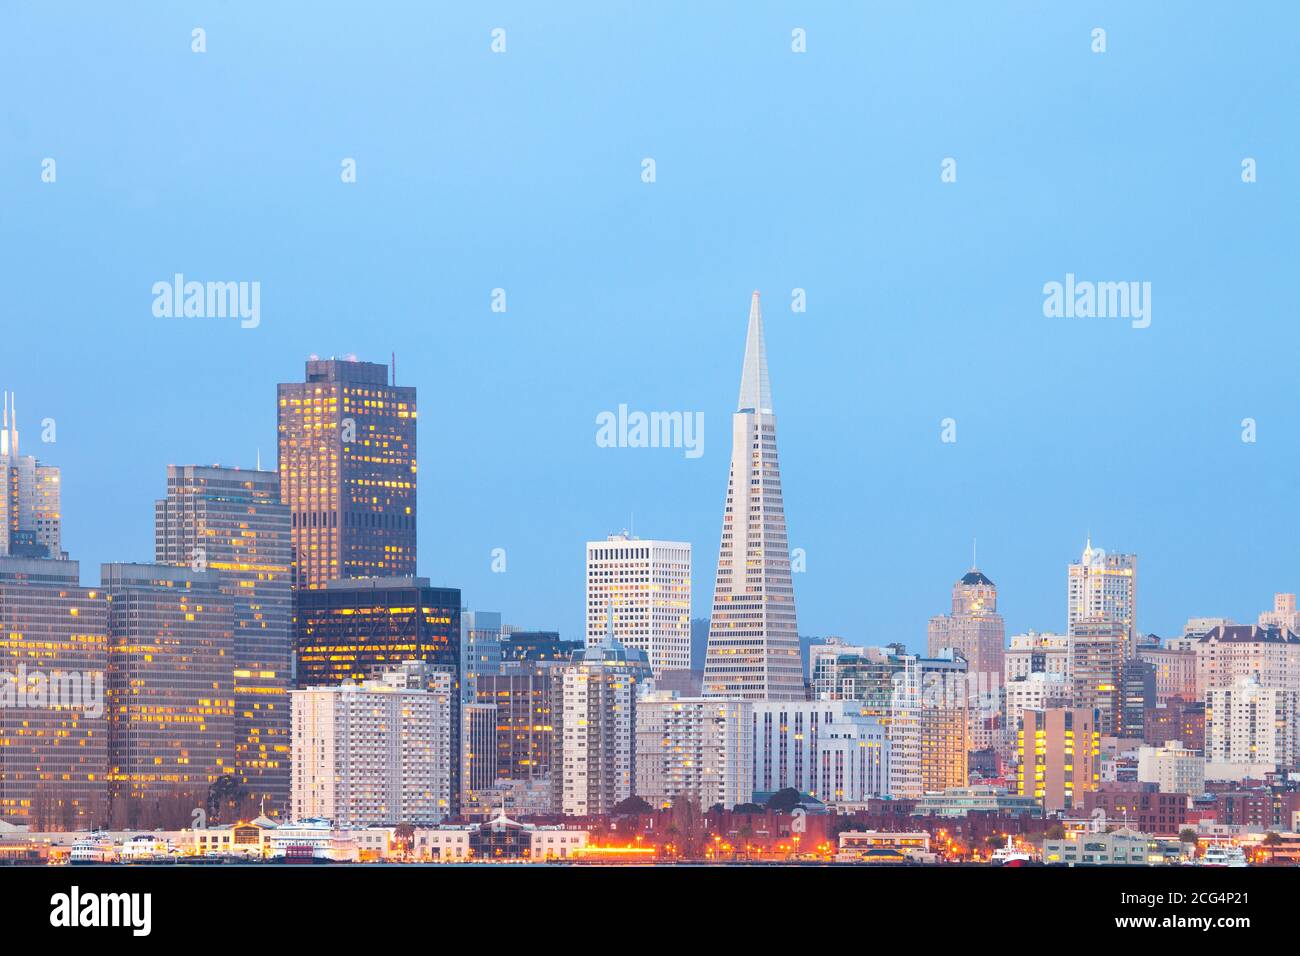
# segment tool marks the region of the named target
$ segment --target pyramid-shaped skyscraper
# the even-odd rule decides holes
[[[733,417],[733,444],[705,668],[704,691],[707,696],[763,700],[802,700],[805,696],[776,438],[776,419],[773,412],[759,297],[755,291],[752,298],[738,407]]]

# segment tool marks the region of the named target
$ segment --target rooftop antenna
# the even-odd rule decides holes
[[[391,385],[396,387],[396,372],[395,349],[391,354],[391,379],[392,377]]]
[[[4,435],[0,448],[0,452],[5,452],[16,457],[19,453],[19,436],[16,409],[16,392],[7,392],[7,401],[5,410]]]
[[[261,472],[260,450],[260,446],[256,452],[256,463],[255,470]]]

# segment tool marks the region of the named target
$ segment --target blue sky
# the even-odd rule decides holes
[[[1294,383],[1298,150],[1295,4],[834,3],[464,4],[138,3],[126,5],[6,3],[0,18],[0,244],[5,265],[2,385],[17,391],[26,450],[64,468],[65,545],[94,582],[99,561],[152,558],[152,509],[170,463],[274,463],[276,382],[297,379],[309,352],[398,361],[398,381],[420,388],[420,572],[513,622],[577,633],[583,614],[583,542],[622,528],[695,545],[695,615],[708,615],[749,293],[762,290],[791,542],[808,554],[796,587],[801,632],[923,646],[927,616],[943,611],[977,535],[981,565],[998,584],[1009,630],[1064,628],[1066,567],[1090,530],[1096,545],[1140,554],[1139,626],[1167,635],[1192,614],[1252,619],[1277,590],[1300,590],[1300,568],[1291,553],[1300,416]],[[179,272],[192,279],[260,281],[262,324],[154,318],[150,286]],[[704,412],[706,453],[596,447],[594,416],[618,407]],[[1043,317],[1042,285],[1065,277],[1152,282],[1152,323]],[[57,443],[38,443],[41,418],[57,420]],[[1258,183],[1241,183],[1242,158],[1258,160]],[[957,159],[957,183],[939,182],[944,157]],[[491,549],[506,548],[507,573],[491,573]],[[792,28],[806,29],[808,53],[791,53]],[[940,442],[942,418],[957,420],[957,443]],[[807,313],[789,311],[794,287],[807,289]],[[339,181],[343,158],[356,158],[358,182]],[[1258,442],[1241,442],[1242,418],[1257,419]],[[191,53],[192,28],[207,30],[207,53]],[[1107,52],[1090,52],[1092,28],[1107,30]],[[57,160],[57,182],[41,183],[43,158]],[[641,182],[642,158],[655,158],[657,182]],[[507,290],[506,314],[488,308],[496,287]],[[506,29],[506,54],[490,52],[495,27]]]

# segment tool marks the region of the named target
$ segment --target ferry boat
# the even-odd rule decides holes
[[[114,844],[104,836],[92,835],[88,837],[79,839],[73,843],[69,857],[69,864],[74,865],[89,865],[104,864],[114,862],[116,854]]]
[[[359,862],[359,848],[355,839],[347,831],[336,831],[329,820],[318,818],[311,818],[298,821],[290,821],[276,828],[271,838],[270,859],[288,863]]]
[[[1207,847],[1203,856],[1197,861],[1197,865],[1211,867],[1232,867],[1236,868],[1249,866],[1244,851],[1240,846],[1212,844]]]
[[[993,851],[990,858],[991,865],[1000,866],[1021,866],[1033,862],[1030,854],[1015,846],[1012,836],[1008,835],[1006,845]]]

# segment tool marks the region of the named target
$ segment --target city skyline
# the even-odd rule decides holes
[[[1179,618],[1177,612],[1167,627],[1160,629],[1148,627],[1143,617],[1138,617],[1136,634],[1155,634],[1162,638],[1177,637],[1182,633],[1185,623],[1194,618],[1223,618],[1248,622],[1269,611],[1275,595],[1282,594],[1286,587],[1299,586],[1283,580],[1278,586],[1261,595],[1258,607],[1247,606],[1237,613],[1227,613],[1217,604],[1210,608],[1203,607],[1203,602],[1188,606],[1194,610]],[[867,632],[846,627],[833,627],[815,632],[803,627],[799,629],[800,636],[806,638],[842,637],[857,643],[875,643],[879,645],[900,641],[913,651],[925,652],[927,645],[926,618],[908,635],[901,637],[881,631]],[[259,448],[254,466],[249,467],[216,461],[211,463],[190,462],[186,463],[169,462],[160,466],[164,486],[168,474],[177,469],[212,469],[266,476],[279,474],[273,463],[263,459]],[[586,588],[585,549],[590,542],[579,541],[575,544],[579,555],[577,563],[579,581],[577,587],[579,595],[576,599],[578,622],[570,632],[562,623],[558,629],[572,639],[582,640],[589,628],[589,614],[582,606]],[[1007,624],[1006,636],[1036,631],[1067,633],[1070,627],[1071,601],[1059,600],[1061,613],[1054,619],[1046,621],[1027,620],[1022,613],[1020,624]],[[66,543],[62,551],[66,557],[90,569],[102,563],[149,563],[152,559],[148,554],[125,556],[100,544],[92,544],[86,548],[86,553],[104,555],[104,560],[91,559],[69,551]],[[691,620],[708,620],[713,597],[712,580],[697,573],[693,579]],[[550,620],[538,620],[538,615],[514,606],[507,595],[502,604],[502,614],[518,626],[553,628],[556,623]],[[36,459],[40,467],[54,473],[60,494],[76,477],[60,473],[65,470],[59,461],[32,455],[32,440],[27,440],[22,447],[26,457]],[[383,367],[381,363],[370,363],[353,355],[323,359],[314,353],[307,358],[307,364],[321,366],[332,364]],[[633,513],[621,530],[611,530],[607,537],[612,538],[618,535],[629,535],[629,540],[652,544],[665,536],[654,534],[653,530],[642,528],[645,534],[630,535],[628,528],[637,528]],[[1135,557],[1132,553],[1118,553],[1093,547],[1093,534],[1085,531],[1084,560],[1091,550],[1110,559]],[[81,539],[65,510],[58,516],[58,529],[64,541]],[[1159,583],[1151,580],[1148,572],[1143,572],[1143,607],[1148,603],[1151,591],[1159,588]],[[1068,558],[1069,550],[1062,558],[1062,568],[1071,576],[1080,566],[1078,558]],[[56,442],[38,444],[38,449],[52,456],[58,454],[59,446]],[[466,594],[466,607],[487,610],[490,604],[475,600]],[[430,577],[421,567],[405,569],[410,573],[391,575]],[[978,564],[971,563],[968,572],[983,571],[988,567],[981,559]],[[793,578],[796,595],[805,575],[796,572]],[[496,549],[492,549],[484,563],[494,565],[497,560]],[[157,493],[142,492],[140,497],[156,503]],[[14,412],[14,421],[5,428],[17,431],[20,424]],[[416,393],[419,386],[401,388],[402,393]],[[941,613],[944,597],[936,598],[937,613]],[[701,603],[699,596],[702,588],[707,592],[705,601]],[[6,392],[7,400],[16,400],[16,393]],[[32,422],[29,427],[34,431],[42,422]],[[695,551],[697,547],[692,541],[683,541]],[[691,666],[702,667],[703,661],[693,661]],[[455,587],[453,579],[448,578],[445,583]],[[146,532],[153,526],[150,521],[146,526]],[[83,579],[83,586],[94,582]],[[642,449],[623,449],[634,453]],[[755,302],[760,293],[754,292]],[[1015,616],[1005,615],[1014,621]]]
[[[1191,614],[1249,619],[1300,580],[1266,541],[1288,501],[1300,420],[1283,377],[1260,373],[1262,360],[1300,345],[1300,331],[1276,308],[1292,295],[1275,257],[1292,233],[1282,193],[1298,172],[1285,18],[1214,16],[1208,30],[1149,9],[1106,9],[1109,51],[1094,55],[1084,14],[1043,9],[994,18],[952,3],[926,27],[901,8],[861,18],[759,5],[741,17],[682,5],[624,26],[613,12],[451,11],[437,19],[415,7],[401,36],[377,12],[356,12],[342,38],[335,19],[268,9],[253,36],[230,9],[205,11],[208,52],[189,52],[190,24],[20,7],[0,39],[0,77],[11,91],[1,166],[14,275],[6,349],[18,357],[0,376],[18,395],[25,451],[63,469],[64,548],[87,566],[150,555],[149,508],[167,464],[268,465],[275,457],[274,384],[295,378],[309,353],[397,360],[397,383],[421,389],[420,575],[461,587],[469,603],[575,636],[582,623],[583,543],[621,530],[692,543],[698,568],[713,564],[734,381],[735,329],[751,289],[764,292],[770,361],[781,390],[784,489],[791,545],[807,551],[807,571],[794,577],[803,633],[871,640],[870,628],[919,650],[977,536],[1009,633],[1065,627],[1061,566],[1092,540],[1143,559],[1142,630],[1170,634]],[[1152,324],[1044,316],[1043,285],[1068,276],[1152,281]],[[705,453],[596,447],[593,417],[620,406],[704,412]],[[150,288],[175,276],[261,282],[260,325],[155,316]],[[77,46],[57,77],[45,71],[51,35]],[[704,616],[712,586],[697,573],[693,604]],[[367,51],[354,71],[333,66],[352,46]],[[508,29],[508,53],[492,55],[490,29]],[[790,52],[794,25],[807,29],[808,54]],[[1258,160],[1258,182],[1241,182],[1242,158]],[[56,444],[39,442],[43,418],[58,423]],[[58,161],[58,182],[40,181],[44,157]],[[356,159],[357,182],[340,182],[340,162]],[[941,421],[956,419],[956,444],[941,442]],[[1258,442],[1240,441],[1246,417],[1258,421]],[[508,572],[492,572],[492,549],[506,549]],[[792,290],[805,289],[807,312],[791,312]],[[944,158],[957,160],[956,182],[940,180]],[[657,160],[656,182],[641,181],[644,158]],[[491,311],[496,288],[505,289],[507,312]],[[988,123],[991,104],[1017,121]],[[870,613],[855,604],[867,580]]]
[[[960,941],[1117,932],[1144,946],[1181,928],[1222,946],[1290,926],[1284,870],[1300,867],[1300,569],[1283,548],[1300,470],[1300,407],[1279,357],[1300,350],[1294,273],[1300,170],[1300,3],[1005,3],[569,2],[72,2],[0,4],[0,239],[6,271],[0,362],[0,862],[14,932],[191,948],[217,933],[236,951],[287,941],[392,950],[392,925],[427,925],[435,941],[519,911],[596,940],[636,933],[677,951],[664,889],[790,901],[849,939],[867,900],[886,899],[899,928],[948,915]],[[715,904],[699,914],[770,946],[776,920]]]

